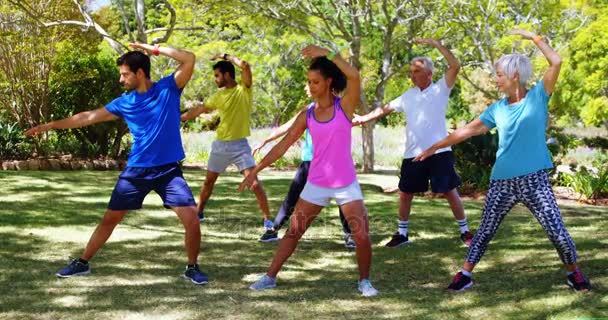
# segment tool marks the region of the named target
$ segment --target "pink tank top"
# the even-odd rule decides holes
[[[308,182],[317,186],[328,188],[339,188],[347,186],[356,181],[356,172],[351,153],[351,140],[352,124],[342,109],[340,102],[340,98],[336,97],[334,101],[334,113],[332,118],[326,122],[321,122],[316,119],[314,115],[314,108],[307,109],[307,126],[312,138],[313,152],[313,158],[309,169]]]

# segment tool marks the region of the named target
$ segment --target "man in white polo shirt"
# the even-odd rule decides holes
[[[386,245],[388,247],[398,247],[409,243],[408,234],[408,228],[411,205],[415,193],[426,192],[430,181],[432,192],[437,193],[442,193],[448,201],[460,228],[460,239],[469,247],[473,236],[468,228],[462,202],[456,188],[460,185],[461,181],[454,168],[454,158],[450,148],[439,149],[434,155],[420,162],[414,162],[413,158],[438,141],[446,137],[447,133],[445,117],[450,93],[455,83],[460,67],[459,62],[449,50],[438,41],[434,39],[414,39],[416,43],[430,45],[438,49],[448,62],[448,68],[444,77],[433,84],[432,80],[434,68],[432,60],[427,57],[417,57],[411,60],[410,69],[410,78],[415,86],[388,104],[378,108],[363,116],[356,116],[353,120],[353,124],[358,125],[380,118],[394,111],[403,112],[406,118],[406,143],[404,157],[402,162],[399,185],[400,193],[399,220],[398,231]]]

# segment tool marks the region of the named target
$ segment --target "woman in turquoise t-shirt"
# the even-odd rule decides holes
[[[507,97],[494,103],[476,119],[464,127],[457,130],[422,153],[415,160],[422,160],[433,154],[435,150],[462,142],[472,136],[482,134],[496,127],[499,137],[499,146],[483,211],[480,225],[469,248],[463,268],[454,277],[448,289],[455,291],[462,291],[472,286],[472,271],[481,258],[503,219],[516,203],[521,202],[526,205],[540,223],[555,247],[567,270],[567,284],[575,290],[582,292],[589,291],[589,282],[578,268],[576,264],[577,257],[575,245],[565,227],[551,187],[546,169],[553,167],[545,139],[548,111],[548,101],[553,90],[559,74],[562,59],[539,35],[523,30],[515,30],[510,33],[532,40],[548,60],[549,66],[542,79],[528,91],[525,86],[532,73],[531,63],[527,57],[519,54],[511,54],[501,57],[495,66],[497,86]]]

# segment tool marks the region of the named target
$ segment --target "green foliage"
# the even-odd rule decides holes
[[[603,126],[608,127],[608,69],[608,32],[608,9],[597,10],[594,21],[585,27],[580,29],[570,44],[562,69],[562,76],[556,91],[554,101],[555,107],[551,110],[560,118],[562,126],[580,118],[587,126]]]
[[[91,42],[86,41],[79,47],[73,42],[62,42],[58,47],[58,53],[55,59],[55,68],[50,77],[50,92],[49,99],[53,112],[50,116],[51,120],[62,119],[84,111],[96,109],[105,105],[120,95],[122,91],[113,52],[107,51],[98,51],[96,46],[91,46]],[[121,145],[120,140],[127,130],[123,120],[118,121],[108,122],[77,129],[57,131],[57,139],[51,139],[46,142],[51,144],[47,152],[53,151],[57,153],[72,153],[84,157],[111,156],[116,157],[120,152]]]
[[[495,161],[496,154],[498,147],[498,134],[490,131],[483,135],[473,137],[459,144],[452,147],[455,159],[455,163],[456,169],[464,183],[472,186],[477,189],[488,189],[492,167]]]
[[[21,128],[19,127],[17,123],[6,123],[0,122],[0,159],[22,159],[27,158],[32,151],[33,147],[26,139]]]
[[[608,193],[608,167],[604,163],[598,167],[597,172],[592,171],[583,166],[572,174],[564,174],[563,178],[567,186],[571,187],[577,193],[582,197],[584,196],[587,200],[593,201],[600,197],[600,196]]]

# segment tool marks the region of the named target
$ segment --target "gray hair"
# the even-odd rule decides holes
[[[529,58],[520,54],[514,53],[502,56],[495,64],[495,68],[500,66],[507,78],[514,79],[516,71],[519,75],[519,83],[525,86],[532,73],[532,66]]]
[[[417,61],[421,61],[423,64],[425,69],[429,70],[432,74],[434,71],[434,67],[433,62],[431,58],[426,56],[419,56],[414,58],[409,62],[412,64]]]

